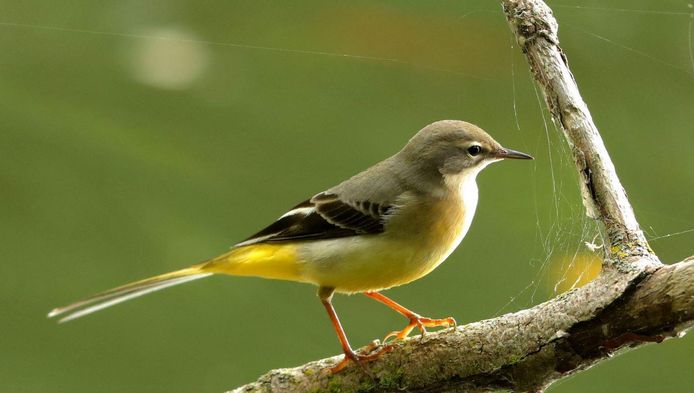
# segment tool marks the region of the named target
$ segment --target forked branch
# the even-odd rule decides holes
[[[608,241],[602,274],[589,284],[529,309],[460,327],[454,332],[442,332],[408,340],[376,361],[366,365],[370,376],[354,366],[334,375],[325,371],[338,357],[316,361],[296,368],[271,371],[255,382],[236,389],[232,392],[393,392],[397,391],[442,392],[505,390],[539,392],[556,380],[587,368],[620,350],[681,335],[694,323],[694,260],[689,259],[670,266],[662,265],[650,249],[637,221],[598,131],[568,67],[567,59],[559,45],[556,21],[547,5],[541,0],[501,0],[505,15],[539,85],[556,125],[562,130],[570,146],[581,181],[580,188],[588,216],[602,222]]]

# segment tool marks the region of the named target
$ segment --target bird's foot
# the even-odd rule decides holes
[[[343,359],[336,365],[330,369],[331,374],[337,373],[341,371],[352,362],[358,365],[363,371],[369,375],[371,375],[365,367],[364,364],[371,361],[375,360],[392,349],[392,345],[381,345],[378,340],[374,340],[369,344],[364,347],[357,350],[356,352],[351,350],[345,350]]]
[[[443,327],[447,328],[450,327],[455,328],[457,324],[454,318],[450,317],[439,319],[433,319],[421,316],[413,313],[411,316],[408,316],[410,322],[403,330],[390,332],[383,340],[384,344],[388,342],[391,338],[393,342],[403,340],[408,337],[411,331],[416,327],[421,331],[422,337],[428,333],[426,328],[437,327]]]

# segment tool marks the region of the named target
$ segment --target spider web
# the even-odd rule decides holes
[[[605,240],[601,225],[586,217],[581,203],[576,200],[576,181],[569,185],[567,193],[563,181],[566,177],[556,173],[575,172],[570,150],[555,123],[549,120],[550,115],[536,86],[533,82],[533,92],[538,104],[538,114],[544,126],[545,140],[549,162],[548,173],[540,173],[536,166],[534,179],[550,179],[549,185],[535,183],[535,199],[536,233],[538,246],[537,257],[530,262],[536,270],[535,277],[505,304],[497,310],[496,315],[517,307],[532,305],[545,298],[580,286],[596,275],[599,270],[596,266],[599,262]],[[638,15],[672,19],[674,23],[681,23],[687,18],[687,51],[689,64],[684,65],[644,51],[596,32],[586,30],[560,20],[561,35],[582,34],[635,56],[635,61],[649,61],[673,70],[689,81],[694,74],[694,51],[692,41],[692,28],[694,21],[693,7],[691,3],[682,11],[600,7],[577,5],[548,3],[553,9],[581,12],[589,15],[593,13],[608,13],[617,17],[627,17]],[[659,235],[652,227],[646,229],[647,238],[650,242],[694,233],[690,220],[669,218],[683,229]],[[512,82],[513,112],[517,128],[522,131],[519,123],[516,99],[517,89],[517,62],[512,54],[510,69]],[[538,193],[552,193],[552,207],[538,205]],[[515,52],[513,36],[509,48]]]

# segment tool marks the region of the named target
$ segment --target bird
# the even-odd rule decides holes
[[[530,155],[504,147],[478,126],[461,120],[441,120],[427,125],[415,134],[400,151],[350,178],[296,205],[268,226],[232,247],[228,252],[183,269],[159,275],[115,288],[51,311],[47,317],[61,317],[60,322],[66,322],[155,291],[217,274],[237,276],[252,276],[313,284],[318,287],[317,294],[337,334],[344,356],[330,371],[338,372],[353,362],[362,366],[392,349],[393,342],[405,339],[415,327],[424,334],[429,327],[456,327],[455,319],[451,317],[436,319],[424,317],[408,309],[382,294],[384,290],[411,282],[425,276],[438,266],[455,250],[470,228],[478,201],[477,175],[489,164],[506,159],[534,159]],[[388,334],[381,345],[358,351],[352,349],[332,303],[334,293],[351,294],[361,293],[387,306],[408,319],[406,328]]]

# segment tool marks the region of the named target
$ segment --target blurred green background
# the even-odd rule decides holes
[[[0,310],[0,392],[220,392],[252,380],[271,368],[287,367],[339,353],[338,341],[311,286],[250,278],[216,277],[157,293],[62,326],[44,317],[51,308],[123,283],[182,267],[222,252],[282,214],[284,210],[396,151],[422,126],[439,119],[464,119],[481,125],[505,145],[536,155],[537,161],[496,164],[479,178],[481,197],[475,223],[461,247],[441,267],[422,280],[387,292],[405,305],[432,318],[453,315],[462,323],[493,317],[543,301],[591,276],[590,252],[583,242],[601,243],[594,224],[584,218],[568,150],[537,97],[523,57],[514,45],[499,6],[495,1],[166,1],[1,1],[0,32]],[[560,24],[560,36],[571,66],[652,245],[665,262],[675,262],[693,253],[694,233],[674,234],[694,228],[694,162],[692,158],[694,112],[691,7],[686,1],[565,1],[552,3]],[[552,392],[683,392],[694,386],[693,339],[685,338],[633,351],[553,386]],[[334,302],[354,345],[361,345],[405,324],[397,314],[361,296],[339,297]]]

